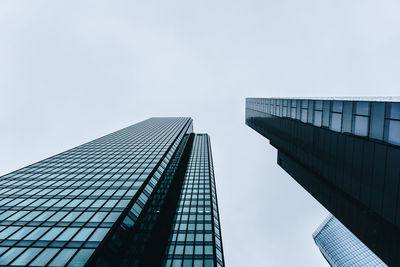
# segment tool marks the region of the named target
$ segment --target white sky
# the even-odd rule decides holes
[[[312,240],[311,234],[327,214],[326,210],[276,164],[276,152],[266,140],[244,124],[244,97],[249,96],[271,97],[288,96],[394,96],[400,94],[400,2],[383,0],[376,1],[364,0],[277,0],[129,1],[33,1],[3,0],[0,4],[0,175],[9,172],[152,116],[190,116],[194,118],[195,132],[209,132],[212,141],[224,247],[227,266],[328,266]]]

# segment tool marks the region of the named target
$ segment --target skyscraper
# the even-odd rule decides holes
[[[8,174],[0,177],[0,265],[69,266],[97,265],[106,266],[219,266],[224,266],[223,253],[210,143],[208,134],[193,134],[192,118],[151,118]]]
[[[386,267],[386,265],[339,221],[331,215],[329,215],[313,234],[314,240],[323,255],[332,267],[345,267],[349,266],[356,267]]]
[[[313,99],[277,99],[247,98],[246,103],[246,124],[270,140],[271,145],[278,149],[278,164],[309,192],[366,245],[389,266],[400,266],[400,207],[399,203],[400,147],[400,103],[395,98]]]

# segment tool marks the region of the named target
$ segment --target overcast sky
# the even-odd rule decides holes
[[[400,1],[376,0],[274,0],[132,1],[36,1],[1,0],[0,5],[0,174],[4,174],[119,129],[153,116],[191,116],[194,120],[195,131],[209,133],[211,137],[219,202],[226,266],[328,266],[312,239],[311,234],[329,213],[276,164],[276,152],[265,139],[244,124],[244,99],[248,96],[270,97],[287,96],[391,96],[400,95]]]

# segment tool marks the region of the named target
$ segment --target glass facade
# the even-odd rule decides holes
[[[311,99],[293,98],[246,98],[246,124],[266,138],[278,151],[277,163],[325,207],[382,260],[390,266],[400,266],[400,194],[400,130],[398,126],[400,121],[400,99],[392,98],[315,98]]]
[[[386,267],[387,265],[383,262],[356,237],[341,223],[336,218],[331,215],[329,215],[316,231],[313,234],[313,238],[322,253],[331,266],[338,267],[344,267],[348,266],[359,267]]]
[[[180,191],[176,187],[180,183],[174,183],[169,187],[164,185],[180,178],[175,173],[178,164],[180,172],[186,170],[185,155],[189,153],[193,144],[192,122],[191,118],[152,118],[100,138],[21,169],[0,177],[0,265],[39,266],[79,266],[102,263],[115,267],[115,251],[121,232],[135,237],[142,236],[145,231],[142,227],[149,225],[145,219],[151,209],[157,206],[165,206],[161,197],[163,191]],[[133,265],[135,257],[151,257],[135,249],[134,243],[144,239],[137,238],[133,240],[124,240],[124,245],[133,248],[125,258],[124,265]],[[164,217],[154,219],[159,224],[164,225]],[[218,258],[213,253],[215,266]],[[161,254],[165,252],[165,247],[159,249]],[[175,202],[167,202],[170,207]]]
[[[201,266],[208,267],[224,265],[222,253],[222,245],[216,194],[209,138],[207,135],[197,135],[194,140],[193,149],[190,156],[176,210],[166,252],[165,266]]]
[[[353,100],[315,99],[285,99],[263,98],[246,98],[246,109],[248,117],[269,116],[274,116],[286,118],[290,118],[319,127],[326,127],[335,132],[347,133],[365,137],[389,143],[395,145],[400,146],[400,103],[396,102],[385,102],[385,100],[377,101],[373,99],[362,99],[358,98]]]

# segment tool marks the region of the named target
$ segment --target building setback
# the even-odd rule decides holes
[[[388,267],[370,250],[340,222],[336,218],[331,215],[329,215],[313,234],[313,238],[319,249],[331,266],[336,267],[345,267],[349,266],[356,267]]]
[[[193,134],[192,118],[151,118],[31,165],[0,177],[0,265],[69,266],[181,266],[224,266],[224,262],[210,143],[208,134]]]
[[[400,155],[400,103],[394,98],[314,99],[282,99],[246,98],[246,124],[270,140],[271,145],[278,149],[278,164],[309,192],[355,235],[389,266],[400,266],[400,199],[399,195]]]

